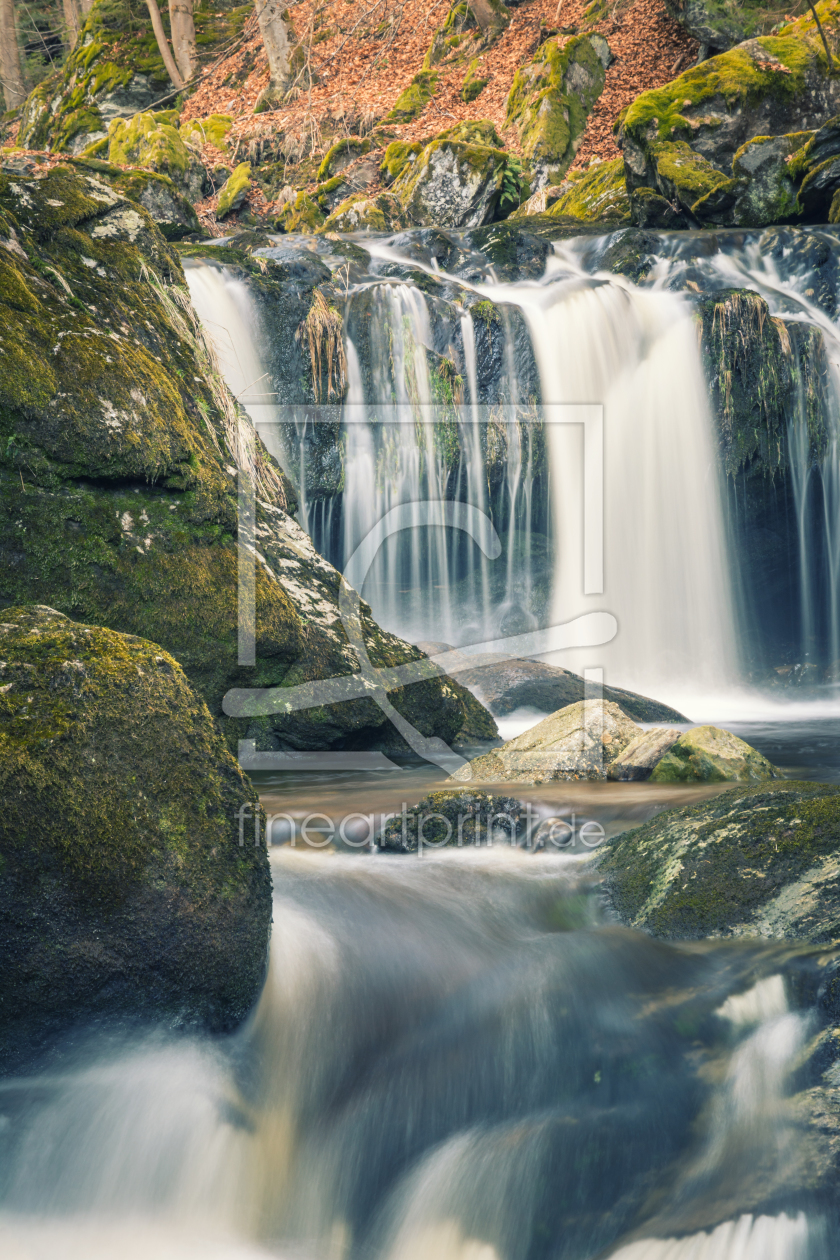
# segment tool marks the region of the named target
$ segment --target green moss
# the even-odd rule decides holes
[[[360,193],[351,196],[339,204],[318,230],[322,232],[334,231],[341,232],[370,231],[384,232],[398,230],[406,226],[400,205],[396,198],[387,193],[382,193],[373,198],[369,198]]]
[[[228,148],[227,137],[233,122],[232,116],[217,114],[212,114],[204,118],[191,120],[181,125],[180,130],[181,137],[184,141],[199,144],[209,143],[221,151],[226,152]]]
[[[835,787],[810,783],[786,782],[772,788],[735,788],[697,806],[665,812],[649,823],[614,839],[603,853],[601,866],[616,906],[625,921],[665,937],[720,935],[754,922],[776,895],[840,847],[840,794]],[[817,939],[840,936],[840,908],[835,904],[831,881],[825,886],[823,914],[812,904],[815,922],[798,926],[795,934]]]
[[[288,202],[283,207],[275,222],[276,227],[281,231],[291,233],[312,234],[324,224],[325,217],[315,200],[303,191],[299,191],[293,201]]]
[[[573,216],[587,222],[601,222],[612,225],[621,225],[630,223],[630,203],[626,188],[623,158],[601,163],[570,178],[571,187],[561,195],[547,213],[551,217]]]
[[[251,186],[251,165],[247,161],[237,166],[220,190],[217,198],[216,217],[221,220],[234,210],[239,208],[246,197]]]
[[[545,171],[549,182],[557,182],[571,163],[583,133],[587,117],[603,88],[605,80],[606,41],[600,36],[577,36],[568,40],[562,48],[556,39],[547,40],[538,50],[531,62],[517,71],[507,101],[507,122],[517,125],[525,161],[532,169]]]
[[[330,148],[325,155],[318,169],[317,178],[320,181],[326,180],[335,166],[343,159],[345,164],[353,159],[369,152],[373,145],[369,138],[362,139],[355,137],[348,137],[339,141]]]
[[[460,95],[463,101],[470,103],[478,97],[484,89],[489,81],[489,77],[483,77],[478,73],[479,65],[479,59],[473,59],[469,66],[463,82]]]
[[[386,115],[385,122],[404,123],[412,121],[420,115],[433,96],[437,86],[438,76],[433,70],[422,70],[417,74],[409,85],[397,98],[390,112]]]
[[[418,142],[393,141],[386,148],[383,160],[380,166],[380,171],[385,182],[391,183],[398,177],[408,163],[422,152],[423,145]]]
[[[174,110],[156,114],[141,113],[128,120],[117,119],[110,124],[108,131],[108,162],[118,166],[143,166],[167,175],[176,185],[185,186],[189,183],[193,159],[173,121]]]

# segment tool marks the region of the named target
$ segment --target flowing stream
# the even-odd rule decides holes
[[[504,847],[410,859],[273,851],[275,906],[270,970],[261,1001],[247,1026],[230,1039],[215,1041],[175,1031],[99,1030],[71,1037],[40,1076],[0,1082],[0,1247],[16,1260],[61,1257],[281,1257],[285,1260],[565,1260],[614,1256],[626,1260],[799,1260],[836,1254],[822,1210],[794,1157],[798,1130],[790,1093],[791,1071],[814,1029],[809,951],[759,942],[667,945],[609,923],[581,858],[532,854]]]

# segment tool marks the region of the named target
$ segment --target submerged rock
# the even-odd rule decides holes
[[[737,787],[699,805],[663,813],[650,822],[611,840],[602,851],[600,865],[611,901],[624,922],[665,938],[754,935],[822,942],[840,940],[840,888],[837,852],[840,847],[840,791],[834,786],[787,781],[775,787]]]
[[[769,760],[732,733],[707,725],[694,728],[681,736],[656,764],[650,781],[664,783],[706,781],[761,782],[783,777],[782,772],[772,765]]]
[[[400,852],[416,852],[424,847],[466,846],[492,843],[495,836],[514,844],[524,828],[521,805],[515,798],[461,790],[441,790],[430,794],[409,810],[404,807],[402,813],[387,823],[379,839],[379,846],[383,851]]]
[[[4,962],[0,983],[0,1059],[32,1051],[50,1031],[85,1019],[118,1016],[196,1023],[218,1031],[232,1028],[243,1019],[259,994],[265,971],[271,919],[271,882],[265,846],[254,844],[259,801],[175,659],[151,642],[71,620],[49,607],[6,608],[0,615],[0,791],[4,804],[0,819],[0,940]]]

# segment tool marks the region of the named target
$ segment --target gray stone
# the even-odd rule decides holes
[[[665,754],[679,740],[680,732],[672,729],[657,728],[652,730],[644,731],[637,735],[610,764],[607,774],[608,779],[622,781],[635,781],[648,779],[655,766]]]

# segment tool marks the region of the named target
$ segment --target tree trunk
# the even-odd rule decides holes
[[[0,0],[0,75],[7,110],[17,109],[23,102],[27,95],[22,75],[19,46],[16,28],[13,0]]]
[[[181,90],[185,85],[172,54],[166,35],[156,0],[146,0],[147,5],[159,50],[163,59],[166,70],[171,80],[177,89]],[[5,0],[0,0],[1,4]]]
[[[290,62],[293,49],[289,23],[282,16],[286,6],[286,0],[256,0],[256,10],[261,34],[268,59],[272,89],[279,94],[285,92],[289,85],[290,75]]]
[[[184,82],[190,81],[194,73],[196,56],[196,42],[193,12],[193,0],[169,0],[170,27],[175,60]]]
[[[81,26],[81,16],[77,4],[77,0],[62,0],[63,14],[64,20],[69,46],[71,49],[76,46]]]

